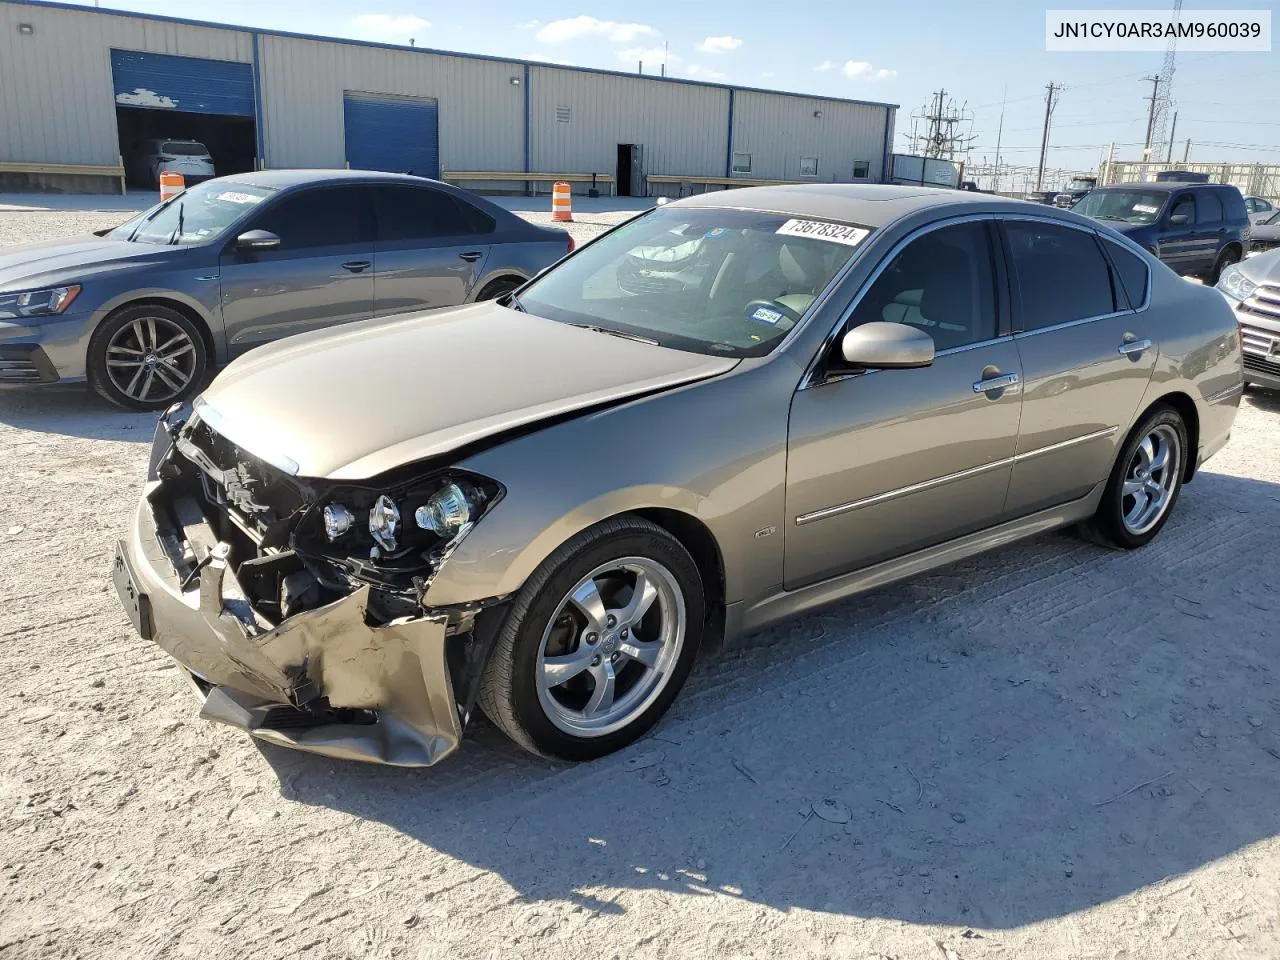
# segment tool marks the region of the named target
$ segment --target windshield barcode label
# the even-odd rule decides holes
[[[869,233],[867,229],[834,223],[796,219],[790,219],[777,229],[776,234],[786,236],[809,237],[852,246],[859,244]]]

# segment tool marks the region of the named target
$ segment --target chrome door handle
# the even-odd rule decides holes
[[[474,262],[478,260],[482,257],[482,253],[478,251],[472,251],[459,254],[459,258],[468,262]]]
[[[1124,342],[1118,348],[1118,352],[1122,355],[1139,354],[1152,347],[1152,341],[1149,339],[1143,339]]]
[[[978,393],[985,393],[1004,389],[1019,383],[1019,376],[1015,373],[1009,373],[978,381],[973,384],[973,392]]]
[[[348,261],[343,263],[342,267],[350,272],[357,273],[361,272],[371,266],[371,262],[366,260],[360,261]]]

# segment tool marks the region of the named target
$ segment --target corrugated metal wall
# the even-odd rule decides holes
[[[110,48],[248,62],[253,59],[250,33],[139,19],[101,13],[0,3],[0,161],[115,165],[120,151],[115,117]],[[30,23],[35,30],[30,36],[18,33],[18,23]]]
[[[510,77],[523,77],[523,65],[274,36],[263,34],[260,44],[267,164],[272,167],[340,167],[344,166],[343,90],[436,98],[439,103],[440,164],[446,170],[522,170],[523,161],[524,90],[510,83]]]
[[[618,143],[634,143],[643,145],[643,173],[700,176],[723,176],[728,117],[728,89],[588,73],[539,66],[532,68],[531,97],[532,169],[540,172],[615,173]],[[557,122],[557,111],[561,106],[570,108],[570,122]]]
[[[855,160],[870,163],[870,182],[882,180],[885,145],[885,130],[889,112],[886,107],[745,91],[738,91],[735,96],[733,151],[751,154],[751,172],[744,177],[771,179],[801,179],[800,164],[801,157],[818,157],[817,181],[847,181],[851,179]]]

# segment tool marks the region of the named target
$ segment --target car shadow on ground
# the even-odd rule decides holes
[[[670,896],[730,895],[770,906],[1003,929],[1071,913],[1176,877],[1280,832],[1280,658],[1274,646],[1280,575],[1272,561],[1280,544],[1280,486],[1206,472],[1186,489],[1172,521],[1149,548],[1131,553],[1104,551],[1065,533],[1050,534],[843,603],[750,638],[739,649],[701,664],[670,715],[651,736],[614,756],[576,767],[524,755],[483,721],[472,726],[459,753],[434,769],[409,771],[330,761],[263,746],[286,797],[386,823],[405,837],[502,877],[523,899],[566,899],[600,912],[623,912],[627,890],[659,890]]]
[[[154,412],[130,412],[114,406],[98,396],[86,386],[69,384],[29,389],[0,389],[0,423],[24,430],[90,439],[144,442],[150,443],[158,417]]]

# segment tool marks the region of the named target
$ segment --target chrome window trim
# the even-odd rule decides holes
[[[839,332],[845,325],[871,287],[894,259],[907,245],[919,237],[939,229],[964,223],[995,220],[996,215],[992,213],[972,213],[958,215],[938,220],[915,229],[899,240],[883,257],[859,288],[847,307],[841,314],[807,364],[797,390],[803,390],[829,382],[815,380],[815,373],[822,359],[832,347]],[[859,258],[852,258],[846,266],[846,270],[832,282],[842,278]],[[944,355],[960,348],[949,348],[935,355]],[[983,345],[977,342],[974,347]]]
[[[1126,310],[1059,323],[1045,327],[1013,334],[1014,339],[1020,340],[1046,333],[1054,332],[1099,321],[1134,314],[1133,310]]]
[[[1119,426],[1113,426],[1045,446],[939,477],[908,485],[868,497],[819,509],[796,517],[795,524],[799,526],[873,505],[889,501],[1009,466],[1046,454],[1055,452],[1095,440],[1110,437],[1118,432]]]

